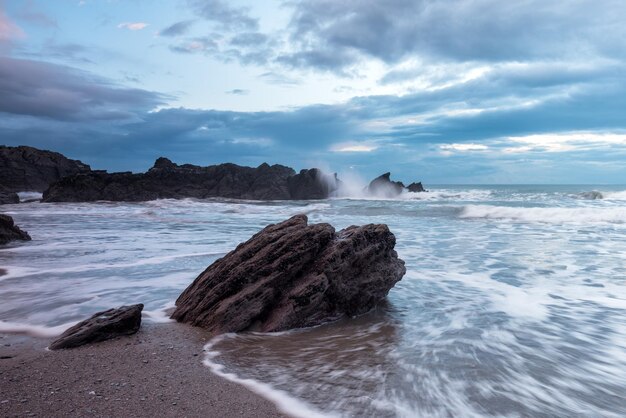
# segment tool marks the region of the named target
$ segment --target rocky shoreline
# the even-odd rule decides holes
[[[30,147],[12,147],[0,146],[0,204],[20,203],[16,192],[31,191],[43,192],[42,202],[146,201],[160,199],[205,198],[222,198],[252,200],[307,200],[324,199],[341,195],[344,184],[335,174],[326,173],[317,168],[303,169],[297,174],[292,168],[277,164],[271,165],[264,163],[255,168],[228,163],[203,167],[190,164],[176,164],[164,157],[158,158],[150,169],[144,173],[119,172],[114,174],[103,170],[94,170],[80,161],[69,159],[58,153],[40,150]],[[394,198],[405,192],[420,192],[425,191],[420,182],[408,185],[390,180],[390,172],[375,179],[363,190],[363,194],[383,198]]]
[[[0,416],[7,417],[35,416],[40,417],[126,416],[145,417],[173,417],[190,416],[223,417],[235,415],[245,417],[287,417],[273,403],[242,386],[217,376],[202,364],[204,345],[210,340],[207,332],[199,328],[177,323],[146,324],[136,334],[70,350],[49,351],[45,349],[50,343],[49,339],[10,334],[0,335]]]

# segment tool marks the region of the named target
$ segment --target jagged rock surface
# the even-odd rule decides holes
[[[297,215],[281,223],[268,226],[231,252],[208,267],[179,297],[172,317],[176,320],[205,328],[214,333],[236,332],[250,329],[270,332],[317,325],[329,321],[366,312],[384,299],[389,291],[406,272],[403,261],[399,259],[394,249],[395,237],[385,225],[352,226],[338,232],[330,225],[325,223],[309,225],[306,215]]]
[[[336,175],[330,176],[316,168],[311,169],[303,169],[297,174],[288,178],[288,187],[290,198],[296,200],[320,199],[324,199],[329,197],[337,190],[339,181]]]
[[[178,165],[161,156],[148,172],[138,174],[128,173],[108,173],[101,170],[67,177],[53,184],[43,195],[43,202],[78,202],[104,200],[113,201],[143,201],[167,198],[209,198],[216,197],[237,199],[266,200],[314,199],[329,197],[331,187],[323,183],[321,174],[316,178],[317,169],[305,170],[296,176],[294,169],[280,165],[271,166],[265,163],[255,168],[239,166],[229,163],[205,167],[188,164]]]
[[[34,191],[42,192],[48,188],[50,184],[66,176],[91,171],[89,166],[77,160],[71,160],[59,153],[42,150],[26,146],[11,147],[5,146],[0,146],[0,186],[4,187],[7,192]]]
[[[88,319],[77,324],[66,330],[60,337],[50,344],[49,349],[55,350],[78,347],[87,344],[103,341],[125,335],[130,335],[135,333],[139,330],[141,323],[141,314],[144,304],[137,304],[135,305],[125,306],[115,309],[110,309],[106,311],[98,312]]]
[[[16,240],[23,240],[27,241],[32,240],[28,233],[20,229],[14,222],[11,216],[0,214],[0,245],[4,245],[11,241]]]

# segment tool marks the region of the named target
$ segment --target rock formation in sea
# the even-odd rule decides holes
[[[388,172],[371,181],[367,188],[367,191],[370,195],[383,198],[393,198],[399,196],[403,191],[416,192],[424,192],[425,190],[420,182],[418,183],[411,183],[407,188],[401,181],[393,181],[390,179],[391,173]]]
[[[78,347],[87,344],[103,341],[121,336],[134,334],[139,330],[141,323],[141,314],[144,304],[137,304],[135,305],[125,306],[96,313],[91,317],[67,329],[63,334],[50,344],[49,349],[54,350]]]
[[[317,325],[346,316],[353,316],[366,312],[384,300],[390,289],[402,278],[406,271],[403,261],[399,259],[395,250],[395,238],[386,225],[351,226],[338,232],[327,223],[309,225],[306,215],[296,215],[286,221],[268,226],[206,269],[178,298],[172,319],[202,327],[215,334],[251,330],[270,332]]]
[[[421,182],[414,182],[407,186],[407,190],[414,193],[417,192],[424,192],[426,191],[423,186]]]
[[[0,146],[0,184],[6,192],[35,191],[42,192],[48,188],[50,184],[66,176],[90,171],[90,167],[80,161],[69,159],[57,152],[41,150],[27,146],[10,147],[6,146]]]
[[[297,174],[288,178],[288,187],[290,199],[299,200],[320,199],[324,199],[329,197],[338,189],[339,181],[336,174],[331,176],[314,167],[313,169],[303,169]]]
[[[229,163],[204,167],[188,164],[178,165],[165,158],[158,158],[153,167],[145,173],[134,174],[129,172],[121,173],[108,173],[104,171],[93,171],[66,177],[53,184],[43,194],[43,202],[78,202],[104,200],[113,201],[143,201],[168,198],[208,198],[215,197],[239,199],[265,200],[314,199],[327,197],[332,187],[322,183],[322,177],[316,177],[317,170],[304,170],[298,174],[291,168],[280,165],[269,165],[264,163],[255,168],[241,166]]]
[[[0,245],[4,245],[11,241],[16,240],[23,240],[27,241],[32,239],[31,238],[28,233],[20,229],[14,222],[11,216],[0,214]]]

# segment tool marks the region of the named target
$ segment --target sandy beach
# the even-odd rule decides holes
[[[77,416],[196,417],[284,417],[273,404],[243,387],[218,377],[202,364],[203,347],[208,339],[202,330],[181,324],[144,324],[137,334],[70,350],[46,351],[51,339],[8,334],[0,335],[0,417],[24,416],[57,417]]]

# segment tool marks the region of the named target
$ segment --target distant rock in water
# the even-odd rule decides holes
[[[415,183],[411,183],[407,188],[408,191],[411,192],[415,193],[416,192],[424,192],[426,191],[423,186],[421,182],[416,182],[418,183],[413,182]]]
[[[395,182],[390,180],[390,174],[392,173],[388,172],[384,174],[371,181],[368,187],[368,193],[374,196],[390,198],[395,197],[399,195],[404,191],[405,187],[402,182]]]
[[[598,191],[590,191],[586,192],[583,192],[579,194],[580,198],[588,200],[594,200],[603,199],[604,197],[602,193]]]
[[[60,153],[42,150],[26,146],[11,147],[5,146],[0,146],[0,186],[4,187],[4,191],[0,190],[0,194],[4,192],[36,191],[42,192],[48,188],[50,184],[66,176],[90,171],[90,167],[80,161],[68,159]]]
[[[401,181],[392,181],[390,178],[391,173],[388,172],[371,181],[366,190],[371,196],[385,198],[393,198],[398,196],[405,191],[414,192],[424,192],[425,190],[421,183],[411,183],[407,188]]]
[[[297,174],[288,178],[288,188],[291,199],[298,200],[321,199],[327,198],[337,191],[339,183],[336,174],[331,176],[314,167],[313,169],[303,169]]]
[[[0,245],[4,245],[11,241],[18,240],[22,240],[27,241],[32,240],[28,233],[22,230],[15,224],[13,219],[11,216],[0,214]]]
[[[141,323],[141,314],[144,304],[135,304],[137,305],[125,306],[96,313],[92,317],[77,324],[68,329],[58,338],[50,344],[49,349],[53,350],[62,349],[73,348],[88,344],[107,340],[121,336],[134,334],[139,330]]]
[[[269,165],[264,163],[255,168],[241,166],[229,163],[204,167],[188,164],[178,165],[161,156],[148,172],[137,174],[129,173],[109,173],[102,171],[93,171],[64,178],[50,186],[44,193],[43,202],[78,202],[103,200],[112,201],[143,201],[170,198],[208,198],[217,197],[238,199],[267,200],[314,199],[328,197],[329,186],[321,183],[322,177],[316,178],[316,169],[306,170],[297,175],[293,169],[282,165]]]
[[[385,298],[391,288],[402,278],[406,271],[403,261],[399,259],[395,250],[395,238],[386,225],[351,226],[338,232],[327,223],[308,225],[306,215],[297,215],[285,221],[268,226],[209,267],[178,297],[172,319],[204,328],[216,334],[249,330],[272,332],[317,325],[343,317],[361,314],[371,309]]]

